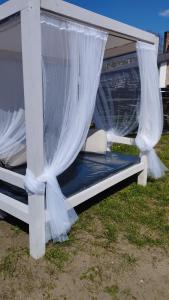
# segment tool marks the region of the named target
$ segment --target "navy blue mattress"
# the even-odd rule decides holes
[[[81,152],[77,158],[71,166],[62,174],[58,178],[63,194],[67,197],[77,193],[99,182],[128,167],[140,162],[139,157],[130,155],[123,155],[125,154],[107,152],[106,155],[86,152]],[[0,192],[12,197],[23,202],[27,202],[27,195],[25,191],[21,189],[5,183],[4,184],[1,180],[0,185]],[[22,165],[22,166],[11,169],[16,172],[24,175],[26,170],[26,165]]]

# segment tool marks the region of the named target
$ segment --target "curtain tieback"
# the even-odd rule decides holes
[[[45,193],[45,189],[46,183],[48,180],[46,174],[45,176],[45,172],[41,175],[37,177],[36,177],[30,169],[27,169],[26,172],[25,179],[24,177],[24,182],[25,190],[26,190],[28,194],[34,194],[43,195]]]
[[[143,154],[147,154],[154,150],[154,145],[148,141],[150,140],[146,139],[148,138],[144,136],[138,136],[137,138],[136,136],[135,143],[138,148],[139,148],[142,153]]]

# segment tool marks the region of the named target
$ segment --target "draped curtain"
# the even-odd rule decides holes
[[[45,154],[45,168],[44,173],[39,178],[35,178],[28,169],[25,181],[26,186],[28,190],[34,193],[39,193],[43,192],[43,187],[42,183],[46,181],[46,194],[47,208],[50,218],[50,227],[52,239],[56,241],[62,241],[67,239],[67,234],[71,226],[75,221],[77,217],[74,209],[68,207],[57,180],[57,176],[64,172],[74,161],[81,149],[85,141],[91,123],[95,105],[96,95],[99,83],[104,52],[107,39],[107,34],[99,30],[65,20],[55,18],[44,14],[41,19],[42,29],[43,73],[44,103],[44,132]]]
[[[22,61],[21,45],[20,20],[18,16],[16,16],[7,20],[1,24],[0,37],[0,105],[0,166],[8,165],[9,160],[15,155],[22,151],[25,147],[26,140],[25,139],[25,123],[24,100],[23,84]],[[5,213],[0,211],[0,217],[5,216]]]
[[[115,135],[124,136],[132,132],[138,124],[138,132],[135,141],[138,148],[140,149],[141,153],[146,155],[148,160],[148,171],[149,175],[155,178],[158,178],[164,175],[166,168],[160,160],[155,152],[154,147],[158,142],[161,136],[163,127],[163,109],[161,96],[159,86],[159,77],[157,65],[157,50],[155,45],[153,45],[141,42],[137,42],[136,46],[140,76],[141,88],[141,96],[140,98],[139,93],[134,105],[130,105],[131,99],[129,99],[124,103],[120,103],[120,99],[117,99],[111,92],[112,81],[115,86],[114,77],[113,75],[111,80],[104,80],[105,75],[103,75],[99,88],[94,116],[94,120],[97,127],[106,130],[107,136],[108,144],[112,144],[114,134]],[[118,104],[116,107],[116,101]]]
[[[18,16],[1,24],[0,39],[0,106],[0,161],[7,165],[9,159],[14,155],[21,151],[25,148],[25,132],[24,103],[23,80],[22,64],[21,41],[21,35],[20,20]]]
[[[158,142],[161,136],[163,128],[163,110],[162,99],[159,86],[159,75],[157,65],[157,51],[156,46],[141,42],[137,42],[137,53],[140,73],[141,83],[141,96],[140,111],[138,116],[139,124],[138,132],[135,141],[138,148],[140,149],[141,153],[146,155],[148,160],[148,171],[149,175],[155,178],[158,178],[164,175],[166,168],[160,160],[157,155],[154,149],[155,146]]]
[[[108,144],[111,148],[112,141],[114,136],[125,136],[127,135],[137,128],[138,124],[137,115],[138,107],[139,109],[140,95],[139,72],[137,67],[127,68],[129,69],[119,69],[121,70],[104,73],[102,74],[97,95],[97,99],[94,114],[94,123],[98,129],[103,129],[107,132],[107,136]]]
[[[0,160],[5,164],[7,164],[9,159],[13,156],[21,151],[25,148],[25,125],[24,110],[22,109],[17,110],[19,111],[5,111],[0,109]]]

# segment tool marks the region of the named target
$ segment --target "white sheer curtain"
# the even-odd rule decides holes
[[[148,161],[148,171],[149,175],[155,178],[158,178],[164,175],[166,168],[160,160],[155,152],[154,147],[158,142],[161,136],[163,127],[163,109],[161,96],[159,86],[159,77],[157,65],[157,51],[155,45],[153,45],[141,42],[137,42],[136,49],[137,47],[137,52],[140,75],[141,89],[141,100],[139,95],[139,93],[135,99],[135,104],[130,103],[131,99],[126,99],[126,102],[122,102],[116,95],[112,93],[112,87],[114,91],[123,85],[123,78],[120,78],[120,84],[116,84],[116,78],[112,75],[109,80],[103,73],[99,89],[94,116],[94,120],[97,127],[106,130],[108,141],[108,146],[110,145],[114,135],[124,136],[130,133],[139,123],[138,132],[135,142],[142,154],[146,154]]]
[[[134,67],[123,70],[122,68],[121,70],[102,74],[98,92],[97,97],[96,105],[94,115],[94,121],[98,129],[103,129],[107,132],[108,150],[111,145],[114,136],[125,136],[130,133],[137,128],[138,124],[137,115],[137,111],[139,107],[140,99],[140,94],[139,73],[138,68]]]
[[[61,190],[56,177],[65,171],[74,161],[81,149],[85,141],[94,111],[96,95],[98,87],[104,52],[107,39],[107,34],[99,30],[65,20],[56,18],[48,15],[43,15],[41,20],[42,26],[43,69],[44,99],[44,123],[45,145],[45,152],[46,158],[44,174],[38,178],[34,178],[28,169],[25,182],[28,190],[34,193],[39,193],[43,192],[43,182],[47,183],[46,193],[47,209],[49,211],[51,235],[54,241],[62,241],[67,239],[67,234],[71,226],[75,221],[77,217],[75,211],[67,206],[66,200]]]
[[[21,39],[21,34],[20,19],[17,15],[13,18],[11,18],[2,24],[0,32],[0,99],[0,161],[2,161],[5,165],[11,157],[21,151],[25,148],[25,129],[24,106],[23,77],[22,66]]]
[[[25,130],[24,103],[23,80],[22,65],[21,42],[21,36],[20,19],[17,15],[13,18],[11,18],[2,24],[0,32],[0,100],[0,165],[6,165],[11,158],[25,148]],[[5,215],[4,213],[1,215]]]
[[[0,108],[0,160],[4,162],[4,164],[14,155],[21,151],[21,150],[25,148],[25,125],[24,110],[22,109],[17,110],[19,111],[12,111],[14,112],[2,110]]]
[[[161,96],[159,86],[159,77],[157,65],[157,50],[155,45],[151,45],[146,43],[141,42],[137,42],[137,51],[141,82],[141,98],[139,118],[139,124],[138,133],[136,139],[136,144],[143,154],[146,154],[148,161],[148,167],[149,175],[155,178],[158,178],[164,175],[166,168],[160,160],[155,152],[154,147],[158,142],[161,136],[163,128],[163,109]]]

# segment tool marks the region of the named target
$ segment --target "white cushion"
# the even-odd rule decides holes
[[[24,148],[24,149],[20,151],[20,152],[13,156],[9,159],[5,161],[4,162],[5,165],[12,167],[18,166],[23,164],[26,163],[26,148]]]
[[[82,151],[97,153],[104,154],[106,152],[107,148],[107,139],[106,132],[103,130],[94,130],[90,129],[89,132],[88,137],[82,149]]]

